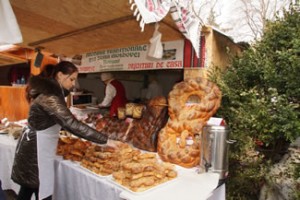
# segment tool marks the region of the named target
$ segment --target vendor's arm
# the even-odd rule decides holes
[[[102,144],[107,143],[108,138],[107,136],[100,133],[94,129],[83,123],[77,120],[67,107],[65,102],[64,99],[57,96],[50,96],[40,95],[36,101],[42,109],[46,112],[60,125],[66,130],[77,136],[88,140],[97,143]]]
[[[113,99],[116,95],[116,91],[115,87],[111,84],[108,84],[106,87],[106,89],[105,94],[106,94],[103,100],[99,105],[101,107],[108,107],[110,106]]]

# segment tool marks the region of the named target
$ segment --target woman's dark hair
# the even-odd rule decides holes
[[[55,67],[55,65],[51,64],[47,64],[47,66],[46,64],[40,73],[39,76],[46,78],[53,78],[54,71]]]
[[[51,64],[45,65],[43,69],[39,75],[38,76],[43,78],[50,79],[55,78],[58,72],[62,72],[65,75],[70,75],[74,73],[74,72],[78,72],[78,70],[76,66],[72,63],[67,61],[63,61],[55,65]],[[32,86],[29,81],[26,88],[26,96],[25,96],[28,102],[31,102],[32,98],[35,98],[33,94],[30,93]]]
[[[71,62],[67,61],[61,61],[61,62],[57,64],[54,68],[53,77],[56,77],[57,73],[60,72],[61,72],[65,75],[70,75],[74,73],[74,72],[78,72],[78,70],[76,66]]]

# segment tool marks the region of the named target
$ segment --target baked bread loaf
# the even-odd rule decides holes
[[[129,130],[128,137],[131,138],[131,143],[136,147],[140,149],[155,152],[157,151],[157,138],[158,134],[162,127],[166,124],[167,120],[167,110],[166,106],[160,106],[159,102],[164,104],[162,105],[166,105],[166,98],[162,96],[154,98],[150,100],[143,112],[142,118],[133,120],[132,124],[132,128]]]
[[[125,119],[126,117],[126,109],[123,107],[119,107],[118,110],[118,119]]]
[[[126,110],[129,106],[132,110],[134,119],[128,120],[119,119],[115,118],[105,118],[97,119],[97,122],[95,124],[96,130],[108,136],[108,138],[114,140],[118,140],[124,142],[132,143],[134,147],[144,150],[155,152],[157,151],[157,136],[160,130],[166,123],[168,115],[167,114],[167,102],[166,97],[160,96],[154,98],[149,101],[147,105],[136,104],[130,103],[126,104]]]
[[[143,113],[144,106],[139,104],[136,104],[133,108],[132,117],[136,119],[140,119],[142,117]]]
[[[131,139],[132,138],[128,137],[128,133],[130,130],[132,125],[131,121],[127,120],[120,119],[116,118],[101,118],[103,119],[98,119],[96,123],[96,130],[100,132],[105,135],[107,135],[109,139],[116,140],[124,142],[129,142]]]
[[[133,109],[135,105],[135,103],[127,103],[125,106],[126,115],[128,116],[132,116],[133,114]]]
[[[75,161],[81,161],[82,159],[85,154],[86,149],[91,145],[91,142],[87,141],[83,141],[82,139],[78,138],[76,138],[61,136],[59,139],[56,154],[57,152],[57,155],[63,156],[64,159]]]
[[[170,117],[165,127],[159,132],[158,141],[158,153],[162,160],[176,164],[188,168],[198,165],[200,161],[200,136],[203,126],[205,126],[209,118],[216,112],[220,105],[221,99],[221,93],[218,87],[213,83],[205,79],[199,78],[192,79],[192,78],[176,84],[173,88],[168,97],[168,111]]]
[[[162,162],[158,162],[157,158],[155,154],[147,153],[143,153],[135,156],[135,158],[130,161],[125,163],[121,165],[119,170],[113,173],[113,177],[116,182],[126,187],[135,192],[141,192],[175,178],[177,177],[177,172],[172,164]]]

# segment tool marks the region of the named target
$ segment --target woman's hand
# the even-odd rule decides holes
[[[118,148],[124,144],[125,143],[115,140],[108,139],[106,145],[111,147]]]

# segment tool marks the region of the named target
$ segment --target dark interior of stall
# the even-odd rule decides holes
[[[167,97],[169,93],[172,89],[175,84],[183,80],[183,69],[169,69],[167,70],[153,70],[131,71],[124,71],[112,72],[114,76],[117,80],[120,80],[123,84],[125,88],[127,97],[129,101],[134,102],[139,102],[141,97],[142,90],[148,87],[149,81],[149,76],[154,76],[159,84],[162,88],[164,97]],[[87,74],[79,74],[78,81],[81,89],[91,93],[98,99],[98,103],[104,96],[104,87],[105,87],[103,83],[100,79],[100,73],[89,73]]]
[[[1,66],[0,71],[0,85],[3,86],[11,86],[12,84],[25,84],[28,79],[30,75],[30,63],[29,62],[27,63],[16,64],[14,65]],[[23,80],[23,83],[22,82]]]
[[[161,87],[162,87],[164,96],[167,97],[169,93],[172,89],[175,84],[183,80],[183,69],[169,69],[167,70],[152,70],[130,71],[120,71],[112,72],[115,78],[121,81],[125,88],[127,97],[129,101],[134,102],[139,102],[141,99],[142,91],[148,87],[149,81],[149,76],[154,76]],[[0,86],[13,86],[24,85],[27,81],[30,75],[30,62],[25,63],[3,66],[1,66],[0,71]],[[100,79],[100,72],[95,73],[80,73],[78,77],[79,89],[93,94],[97,98],[97,102],[99,102],[103,99],[104,95],[104,89],[105,87],[103,83]]]

